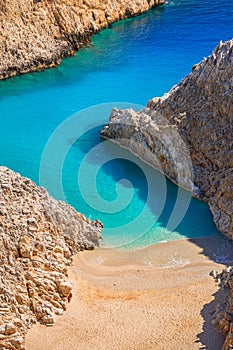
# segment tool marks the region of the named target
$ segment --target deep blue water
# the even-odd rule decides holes
[[[99,140],[99,130],[106,122],[113,106],[128,107],[137,104],[144,106],[150,98],[162,95],[187,74],[195,63],[199,62],[204,56],[208,56],[220,40],[226,41],[232,37],[233,19],[233,5],[230,1],[222,3],[217,0],[175,0],[142,16],[120,22],[94,36],[91,44],[84,48],[73,57],[65,59],[60,67],[23,76],[0,82],[0,116],[1,120],[0,139],[0,163],[7,166],[39,183],[41,159],[43,159],[41,173],[41,182],[57,199],[65,199],[77,209],[92,218],[98,218],[104,222],[104,244],[140,246],[178,238],[208,236],[217,232],[212,222],[211,215],[206,204],[192,200],[186,215],[180,224],[171,232],[185,212],[190,199],[186,191],[179,191],[178,211],[172,213],[177,197],[177,188],[162,176],[117,147]],[[53,135],[50,141],[43,158],[42,154],[49,139]],[[167,225],[172,216],[173,224]],[[82,164],[82,159],[89,155]],[[71,119],[65,120],[75,114]]]

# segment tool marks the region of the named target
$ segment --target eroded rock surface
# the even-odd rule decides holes
[[[221,42],[208,59],[204,58],[200,64],[194,66],[192,72],[168,93],[161,98],[155,98],[149,102],[146,109],[138,113],[132,110],[113,110],[110,117],[110,124],[101,132],[102,136],[115,142],[121,146],[129,150],[142,159],[161,171],[179,185],[193,192],[196,197],[208,201],[216,225],[224,234],[233,240],[233,39],[225,43]],[[213,318],[213,322],[226,337],[223,350],[229,350],[233,348],[233,268],[228,268],[220,274],[215,273],[215,278],[221,282],[221,288],[227,288],[227,297],[219,306]]]
[[[213,276],[219,284],[221,289],[225,291],[226,296],[225,300],[222,300],[221,304],[219,304],[215,313],[213,316],[213,325],[217,327],[226,338],[222,350],[229,350],[233,348],[233,267],[228,267],[220,273],[213,271],[212,274]]]
[[[24,336],[28,328],[37,321],[47,325],[53,325],[57,315],[63,314],[67,303],[72,296],[72,285],[68,279],[67,267],[71,262],[72,255],[83,249],[92,249],[100,243],[102,224],[97,221],[93,222],[76,212],[73,208],[66,204],[55,200],[42,188],[37,187],[32,181],[23,177],[4,167],[0,167],[0,305],[0,349],[24,349]]]
[[[87,42],[92,34],[107,27],[112,23],[125,18],[138,15],[157,5],[164,3],[164,0],[139,0],[135,1],[127,0],[52,0],[1,0],[0,5],[0,79],[2,79],[22,73],[38,70],[51,66],[58,65],[63,57],[74,54],[74,50],[79,49],[83,44]]]
[[[132,110],[113,110],[110,119],[110,124],[101,132],[102,136],[113,140],[163,172],[176,183],[192,191],[194,195],[208,202],[218,229],[233,240],[233,39],[225,43],[221,43],[208,58],[204,58],[200,64],[194,66],[192,72],[168,93],[161,98],[155,98],[149,102],[146,109],[138,113]]]

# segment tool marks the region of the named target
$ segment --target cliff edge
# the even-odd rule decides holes
[[[139,0],[135,1],[125,0],[81,0],[77,1],[73,0],[0,0],[0,79],[4,79],[10,77],[23,73],[30,72],[53,66],[58,65],[63,57],[71,55],[84,44],[89,41],[91,35],[107,27],[114,22],[126,18],[138,15],[145,12],[151,8],[165,2],[165,0]]]
[[[0,291],[0,349],[24,349],[24,336],[28,329],[37,321],[47,325],[53,325],[56,315],[62,315],[72,295],[72,286],[68,279],[67,266],[71,264],[72,255],[83,249],[91,249],[100,244],[102,225],[98,220],[93,222],[78,213],[70,206],[62,202],[54,200],[43,188],[39,188],[30,180],[23,177],[4,167],[0,167]]]
[[[207,201],[218,229],[233,240],[233,39],[224,43],[220,43],[209,58],[204,58],[200,64],[194,66],[192,72],[187,76],[167,94],[160,98],[155,98],[150,101],[145,109],[137,113],[132,110],[113,110],[110,117],[110,122],[100,134],[104,137],[110,139],[131,151],[141,158],[160,170],[173,181],[181,186],[193,192],[194,196]]]
[[[101,133],[103,137],[109,139],[132,152],[139,157],[161,171],[174,182],[192,192],[194,196],[207,201],[218,229],[233,240],[233,39],[224,43],[220,43],[209,57],[203,59],[201,63],[194,66],[191,73],[161,98],[155,98],[150,101],[145,109],[137,113],[133,110],[113,110],[110,117],[110,122]],[[214,273],[214,277],[221,282],[220,286],[227,290],[227,298],[221,302],[213,317],[213,324],[217,326],[226,337],[223,349],[228,350],[233,348],[233,268],[228,268],[219,274]]]

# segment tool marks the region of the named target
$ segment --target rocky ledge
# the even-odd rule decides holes
[[[126,18],[138,15],[145,12],[151,8],[165,2],[165,0],[139,0],[135,1],[127,0],[81,0],[77,1],[73,0],[2,0],[0,3],[0,79],[6,78],[20,74],[58,65],[63,57],[71,55],[84,44],[89,41],[91,35],[107,27],[114,22]]]
[[[225,43],[221,42],[208,58],[204,58],[200,64],[194,66],[192,72],[187,76],[167,94],[160,98],[155,98],[150,101],[145,109],[137,113],[133,110],[113,110],[110,117],[110,122],[101,133],[102,136],[111,140],[128,149],[142,159],[161,171],[180,186],[192,191],[195,197],[208,201],[214,220],[219,230],[233,240],[233,108],[233,39]]]
[[[37,321],[49,326],[54,324],[56,315],[62,315],[72,295],[72,284],[68,281],[67,266],[71,264],[72,255],[83,249],[92,249],[100,244],[102,225],[98,220],[93,222],[78,213],[71,207],[63,202],[57,201],[50,197],[45,189],[37,187],[32,181],[17,174],[4,167],[0,167],[0,271],[1,275],[0,284],[0,349],[24,349],[24,336],[28,328]]]

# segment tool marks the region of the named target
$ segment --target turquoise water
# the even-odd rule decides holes
[[[79,52],[74,57],[65,59],[61,66],[54,69],[18,77],[0,83],[0,116],[1,120],[0,139],[0,163],[5,165],[39,183],[41,158],[45,147],[52,133],[58,128],[50,156],[43,165],[41,182],[55,198],[66,200],[90,218],[98,218],[105,223],[104,242],[106,246],[112,245],[141,246],[163,241],[187,237],[197,237],[217,234],[207,204],[192,200],[187,213],[181,223],[179,215],[172,214],[177,198],[177,188],[162,176],[115,146],[99,141],[99,131],[102,125],[107,123],[111,108],[116,105],[126,107],[135,104],[145,105],[150,98],[161,95],[168,90],[190,71],[193,65],[209,54],[220,40],[227,40],[232,37],[233,19],[233,7],[230,1],[223,4],[216,0],[177,0],[151,11],[144,15],[115,24],[110,28],[94,36],[90,45]],[[180,191],[178,207],[183,215],[190,199],[188,193]],[[85,168],[84,176],[80,176],[81,186],[78,180],[82,159],[94,148],[94,153],[84,161]],[[60,124],[76,113],[73,119],[69,119],[68,128],[65,132]],[[174,219],[173,226],[168,223],[172,215]],[[65,149],[64,159],[58,159]],[[63,193],[59,190],[61,178]],[[103,159],[108,159],[102,167]],[[96,172],[96,181],[92,177]],[[81,197],[85,191],[85,200]],[[77,113],[86,108],[84,112]],[[95,150],[96,145],[101,146]]]

